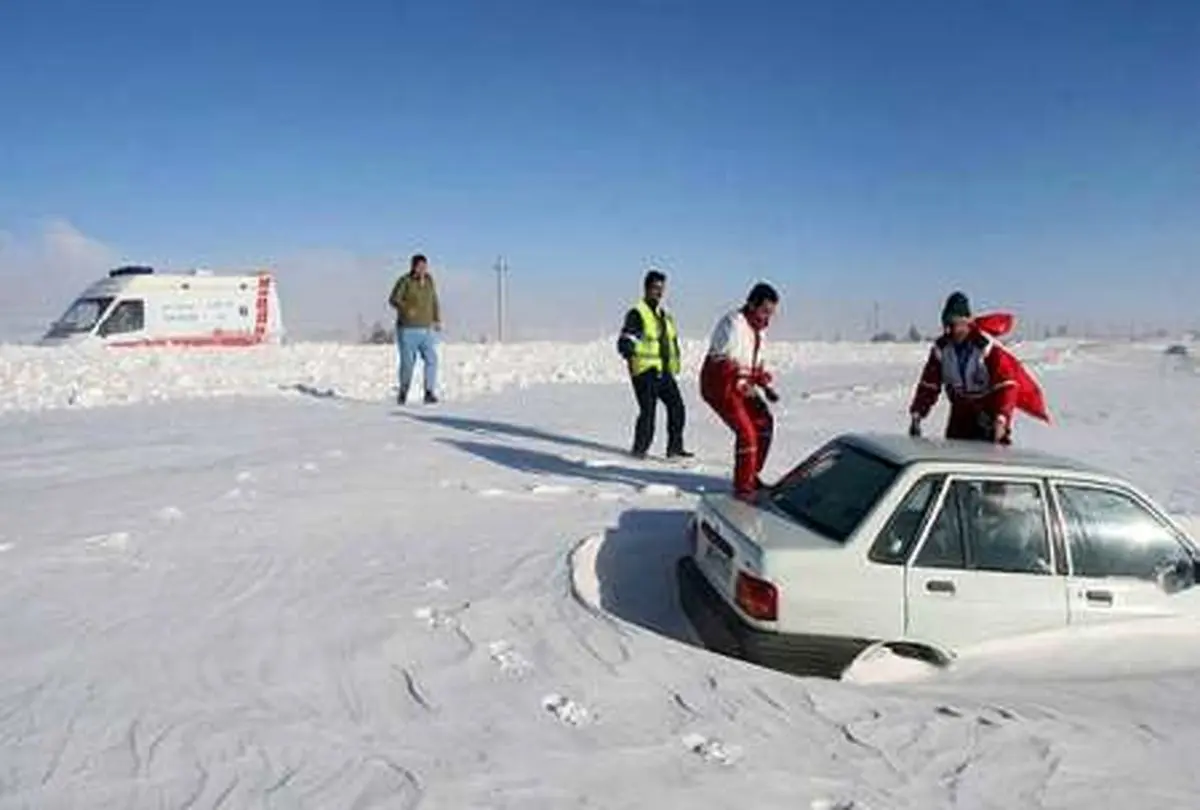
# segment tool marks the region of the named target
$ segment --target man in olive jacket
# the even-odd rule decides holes
[[[418,354],[424,363],[425,404],[437,403],[436,389],[438,365],[436,333],[441,329],[439,301],[434,281],[428,271],[427,261],[425,255],[417,254],[410,259],[410,272],[397,279],[388,301],[396,311],[396,339],[399,358],[399,389],[396,402],[402,406],[406,402]]]

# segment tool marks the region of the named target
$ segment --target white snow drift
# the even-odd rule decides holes
[[[394,396],[396,355],[391,346],[360,346],[330,343],[300,343],[291,345],[233,349],[118,349],[70,347],[48,348],[0,344],[0,412],[98,406],[228,396],[277,396],[284,392],[334,393],[345,398],[381,401]],[[627,373],[609,340],[585,343],[448,344],[443,347],[441,381],[446,400],[459,400],[504,389],[546,383],[623,383]],[[769,345],[769,358],[777,371],[854,364],[912,367],[922,359],[928,347],[914,344],[784,343]],[[1059,342],[1021,346],[1022,353],[1036,360],[1055,361],[1070,353],[1072,344]],[[694,340],[683,343],[685,378],[695,376],[706,345]]]

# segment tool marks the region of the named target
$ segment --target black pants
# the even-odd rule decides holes
[[[947,439],[952,439],[993,443],[1004,445],[1012,445],[1012,431],[1010,426],[1000,441],[996,443],[995,432],[995,417],[985,412],[974,413],[968,412],[956,413],[952,411],[945,435]]]
[[[631,378],[639,411],[632,450],[636,454],[645,454],[649,449],[654,439],[657,404],[661,400],[667,409],[667,429],[668,433],[667,454],[684,451],[683,436],[685,421],[685,407],[674,375],[651,370]]]

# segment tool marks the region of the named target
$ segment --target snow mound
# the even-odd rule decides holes
[[[388,401],[395,395],[395,353],[393,347],[318,343],[298,343],[245,349],[108,349],[101,347],[43,347],[0,344],[0,413],[106,406],[230,396],[304,396],[322,400]],[[540,342],[501,344],[445,344],[441,354],[441,386],[446,400],[459,400],[511,388],[550,383],[601,384],[625,383],[627,371],[610,340],[586,343]],[[776,343],[768,346],[768,360],[778,374],[802,368],[863,364],[919,367],[928,348],[922,344]],[[695,378],[707,345],[700,340],[683,341],[684,378]],[[1025,343],[1019,353],[1034,360],[1062,349]],[[420,384],[420,370],[413,386]]]
[[[1200,672],[1200,629],[1193,618],[1149,617],[1130,621],[1077,626],[985,643],[957,651],[954,661],[944,668],[901,656],[883,647],[870,648],[851,664],[841,677],[842,682],[866,685],[936,682],[998,683],[1068,681],[1073,682],[1106,681]]]

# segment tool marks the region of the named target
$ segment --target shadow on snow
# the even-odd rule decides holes
[[[627,448],[622,448],[596,441],[552,432],[529,426],[491,420],[439,415],[420,415],[398,414],[429,424],[476,434],[487,434],[542,441],[594,452],[609,454],[624,455],[628,453]]]
[[[444,443],[499,465],[521,472],[577,478],[599,483],[618,484],[637,487],[652,485],[674,487],[683,492],[720,491],[728,487],[722,479],[712,476],[682,471],[613,466],[589,467],[586,463],[565,458],[549,452],[500,444],[454,439],[441,439]]]
[[[675,574],[676,561],[690,552],[686,531],[689,511],[680,509],[643,510],[635,509],[622,514],[616,527],[608,529],[595,561],[595,573],[599,584],[600,606],[607,612],[627,622],[680,642],[694,646],[700,646],[681,608]]]

